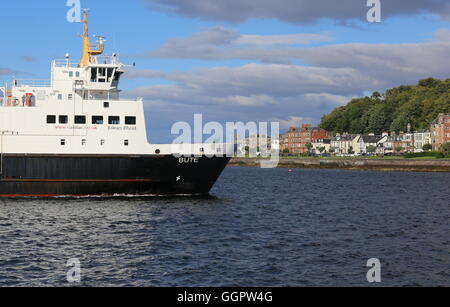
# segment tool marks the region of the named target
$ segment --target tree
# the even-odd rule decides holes
[[[326,147],[322,147],[324,146],[318,148],[318,149],[321,154],[322,154],[326,151]]]
[[[312,153],[311,152],[313,148],[313,144],[312,143],[308,143],[305,145],[308,151],[308,153]]]
[[[447,143],[441,146],[440,151],[442,153],[447,157],[449,157],[450,155],[450,142],[448,143]]]
[[[286,148],[286,149],[283,150],[283,154],[289,154],[290,152],[290,150]]]
[[[430,123],[437,118],[440,113],[450,114],[450,79],[444,80],[430,78],[420,81],[416,86],[401,86],[387,90],[384,94],[375,92],[371,97],[367,97],[351,100],[347,105],[334,109],[330,114],[323,116],[320,127],[333,133],[341,133],[364,134],[374,132],[378,134],[388,131],[405,132],[408,124],[411,124],[411,130],[429,129]]]
[[[355,152],[352,146],[350,146],[350,148],[348,150],[348,154],[352,155],[356,153]]]
[[[373,99],[381,99],[382,97],[382,95],[377,91],[373,93],[371,97]]]
[[[397,153],[401,153],[403,151],[403,147],[399,146],[395,148],[395,150]]]
[[[367,148],[368,153],[372,153],[371,154],[375,153],[377,148],[375,146],[371,145]]]
[[[426,152],[431,151],[433,148],[431,144],[426,144],[423,146],[423,150]]]

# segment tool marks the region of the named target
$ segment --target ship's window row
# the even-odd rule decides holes
[[[61,139],[60,141],[60,145],[62,146],[66,146],[66,139]],[[87,145],[87,141],[86,139],[82,139],[81,144],[83,147]],[[100,141],[100,146],[105,146],[106,142],[107,141],[103,139],[101,140]],[[124,146],[128,147],[130,143],[129,140],[124,140]],[[158,155],[160,151],[158,149],[157,151]]]
[[[58,119],[58,124],[68,124],[68,116],[64,115],[60,115],[58,118],[56,115],[47,115],[47,124],[56,124]],[[104,116],[98,115],[91,117],[91,123],[94,125],[100,125],[104,124]],[[108,125],[121,125],[121,120],[120,116],[108,116]],[[82,115],[78,115],[74,117],[74,123],[78,125],[83,125],[87,123],[86,116]],[[135,116],[126,116],[124,121],[125,125],[136,125],[137,121]]]
[[[73,94],[68,94],[67,96],[68,100],[73,100]],[[63,98],[63,94],[58,94],[57,97],[58,100],[62,100]]]
[[[108,83],[112,82],[110,81],[112,80],[117,81],[120,77],[120,72],[115,72],[115,68],[92,67],[94,68],[91,68],[91,82]]]
[[[74,72],[72,71],[69,72],[69,77],[72,78],[73,78],[74,74]],[[75,77],[79,78],[80,76],[80,72],[75,72]]]

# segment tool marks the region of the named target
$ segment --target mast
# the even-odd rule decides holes
[[[83,11],[84,16],[82,21],[84,25],[83,33],[82,37],[83,41],[83,45],[82,56],[79,65],[79,67],[86,67],[91,63],[93,63],[93,56],[100,55],[103,53],[104,49],[104,39],[101,37],[98,38],[97,49],[92,49],[90,43],[88,27],[88,14],[86,9],[84,9],[84,13]]]

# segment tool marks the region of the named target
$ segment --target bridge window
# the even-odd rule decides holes
[[[56,116],[54,115],[47,115],[47,124],[56,124]]]
[[[102,125],[104,121],[103,120],[103,116],[92,116],[92,124],[97,125]]]
[[[98,82],[105,83],[106,81],[106,75],[107,73],[106,68],[98,68]]]
[[[125,124],[128,125],[136,125],[136,117],[134,117],[128,116],[130,117],[125,117]]]
[[[76,77],[79,78],[80,76],[80,72],[76,72]]]
[[[73,76],[73,72],[71,70],[69,73],[69,77],[72,78]]]
[[[59,124],[68,124],[68,116],[62,115],[63,116],[59,116]]]
[[[120,117],[118,116],[109,116],[109,125],[120,125]]]
[[[111,79],[113,75],[114,69],[112,68],[108,68],[107,71],[107,82],[111,82]]]
[[[74,123],[77,124],[86,124],[86,116],[75,116],[75,118]]]
[[[91,68],[91,82],[96,82],[97,80],[97,68],[93,67],[95,68]]]
[[[120,72],[116,71],[114,75],[114,81],[117,81],[115,82],[119,81],[122,74],[122,72]]]

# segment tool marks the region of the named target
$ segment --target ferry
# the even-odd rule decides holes
[[[0,197],[16,198],[21,197],[99,196],[193,195],[208,194],[230,160],[230,152],[234,149],[228,144],[185,144],[181,146],[169,144],[150,144],[148,140],[143,99],[127,100],[120,98],[119,82],[127,66],[121,63],[117,54],[104,55],[105,41],[103,37],[97,37],[97,44],[92,47],[88,30],[88,14],[85,9],[83,16],[82,55],[81,60],[72,60],[68,54],[65,59],[53,61],[51,65],[51,80],[14,80],[0,88]]]

